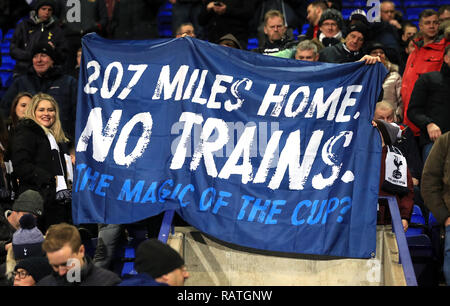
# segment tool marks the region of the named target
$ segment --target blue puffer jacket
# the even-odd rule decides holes
[[[158,282],[153,279],[149,274],[145,273],[138,273],[140,274],[132,275],[126,275],[123,279],[123,281],[117,286],[168,286],[167,284]]]

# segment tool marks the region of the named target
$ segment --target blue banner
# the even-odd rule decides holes
[[[175,210],[187,222],[201,231],[227,242],[258,249],[286,252],[365,258],[374,256],[376,245],[376,210],[378,194],[381,153],[380,137],[371,124],[375,105],[386,71],[382,64],[366,65],[362,62],[343,64],[314,63],[277,58],[221,46],[188,37],[147,41],[110,41],[90,33],[83,38],[83,50],[78,96],[76,131],[76,160],[73,190],[73,218],[75,223],[97,223],[120,224],[135,222],[170,209]]]

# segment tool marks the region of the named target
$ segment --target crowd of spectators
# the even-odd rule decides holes
[[[1,12],[0,19],[2,30],[15,27],[9,53],[16,62],[13,81],[1,99],[0,134],[0,199],[3,212],[0,216],[0,265],[0,281],[6,285],[67,285],[77,283],[87,285],[117,285],[123,281],[110,270],[112,255],[124,230],[124,226],[101,224],[82,229],[72,226],[70,213],[72,169],[75,157],[73,151],[78,79],[83,34],[95,32],[108,39],[153,39],[159,37],[157,15],[165,1],[125,0],[26,0],[0,1]],[[405,232],[415,204],[432,213],[443,227],[450,228],[450,180],[448,136],[450,132],[450,6],[444,4],[439,10],[425,9],[420,13],[418,27],[399,11],[391,1],[382,1],[380,8],[380,20],[370,20],[364,8],[355,9],[346,20],[342,17],[342,1],[302,1],[168,0],[172,6],[172,24],[173,38],[189,36],[216,44],[271,56],[314,62],[343,63],[363,61],[367,64],[382,63],[388,71],[377,100],[373,124],[380,131],[383,149],[380,195],[397,195]],[[125,280],[122,285],[155,284],[182,285],[189,274],[180,255],[150,239],[138,249],[136,263],[139,274],[137,278]],[[408,165],[407,189],[382,189],[386,157],[391,146],[397,147]],[[79,230],[86,230],[99,238],[96,253],[92,259],[87,255],[80,237]],[[42,254],[15,246],[14,235],[20,231],[22,244],[41,246],[49,260],[42,260]],[[445,239],[444,270],[446,281],[450,285],[450,242]],[[162,219],[157,216],[148,221],[149,237],[155,237]],[[69,275],[76,280],[68,283],[68,269],[79,264],[81,275]],[[258,48],[249,50],[247,41],[255,35],[258,39]],[[309,23],[306,34],[295,37],[294,32],[302,33],[302,26]],[[436,183],[428,184],[425,179],[441,182],[442,188],[437,190]],[[428,155],[442,163],[428,161]],[[440,143],[439,148],[433,149],[436,142]]]

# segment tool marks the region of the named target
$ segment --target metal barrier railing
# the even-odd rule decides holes
[[[405,234],[402,223],[397,201],[395,197],[391,196],[387,196],[383,197],[380,197],[380,199],[387,199],[392,221],[393,233],[394,231],[395,235],[399,252],[399,263],[402,265],[407,286],[418,286],[417,281],[408,246]]]

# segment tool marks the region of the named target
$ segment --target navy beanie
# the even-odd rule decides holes
[[[12,246],[15,259],[23,259],[28,257],[39,256],[43,256],[42,243],[44,241],[44,237],[42,233],[36,226],[36,219],[33,215],[29,214],[24,214],[19,221],[21,227],[13,235],[12,242]]]
[[[141,243],[137,249],[135,263],[135,270],[139,273],[146,273],[155,278],[157,278],[174,270],[184,265],[184,261],[177,251],[176,251],[170,246],[156,239],[148,239]]]
[[[55,2],[51,0],[38,0],[35,5],[35,9],[36,13],[38,11],[40,7],[47,5],[47,6],[51,6],[54,11],[55,9]]]
[[[16,271],[20,268],[26,270],[33,278],[36,283],[46,276],[51,274],[53,270],[50,265],[46,257],[31,257],[24,259],[17,263],[14,270]]]

